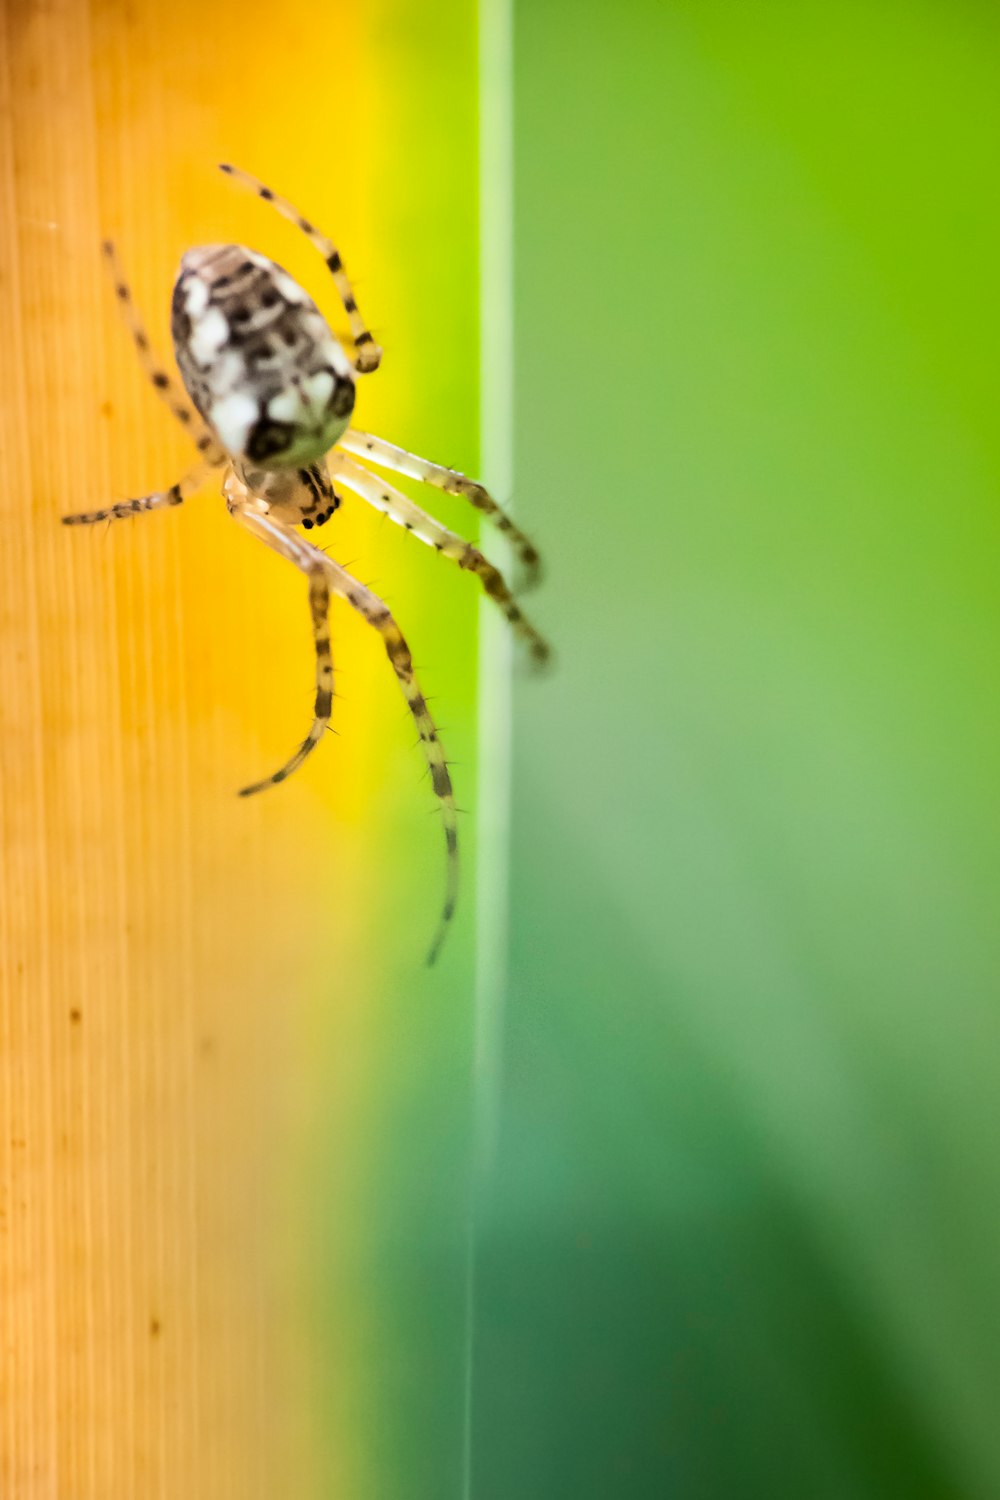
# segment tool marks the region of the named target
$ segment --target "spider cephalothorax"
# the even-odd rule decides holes
[[[532,582],[538,578],[539,558],[533,546],[480,483],[349,426],[355,398],[355,377],[377,370],[382,353],[363,321],[337,249],[288,202],[248,175],[224,165],[223,169],[299,226],[326,260],[347,314],[354,355],[348,355],[307,293],[272,260],[238,245],[203,246],[185,253],[173,294],[172,328],[177,364],[197,418],[152,351],[109,243],[105,248],[139,355],[155,387],[193,437],[202,461],[172,487],[100,510],[63,517],[65,524],[87,524],[180,504],[213,469],[224,468],[223,491],[232,517],[307,575],[316,654],[316,694],[312,728],[293,756],[272,775],[241,790],[246,796],[287,779],[321,739],[332,711],[333,671],[328,617],[331,594],[343,599],[378,631],[418,730],[444,820],[448,867],[447,891],[441,922],[428,959],[433,962],[454,911],[457,889],[457,818],[450,774],[437,731],[416,679],[409,648],[385,603],[296,531],[326,524],[340,504],[334,479],[462,568],[473,573],[526,644],[536,664],[547,660],[548,646],[526,619],[501,573],[474,547],[433,519],[400,490],[365,467],[366,462],[465,498],[507,536]]]
[[[324,525],[339,507],[341,502],[331,483],[326,462],[322,459],[312,465],[298,469],[263,469],[233,458],[230,469],[233,492],[246,491],[266,502],[269,513],[293,525],[300,524],[307,530]],[[229,490],[223,485],[228,500]]]

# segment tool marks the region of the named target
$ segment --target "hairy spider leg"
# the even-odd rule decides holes
[[[372,373],[379,367],[383,351],[373,337],[361,315],[339,252],[333,242],[301,215],[296,207],[250,174],[229,164],[220,164],[220,170],[244,187],[271,204],[280,214],[293,223],[305,234],[323,257],[331,273],[349,320],[352,340],[355,347],[354,366],[357,374]]]
[[[379,634],[417,728],[430,769],[432,786],[443,813],[447,858],[446,894],[439,925],[427,957],[427,964],[435,963],[455,910],[458,884],[458,849],[457,812],[446,757],[428,707],[417,683],[411,655],[402,633],[383,601],[353,578],[346,570],[273,516],[264,513],[252,499],[229,498],[229,508],[235,519],[262,541],[308,575],[322,567],[332,593],[353,607]]]
[[[542,568],[540,555],[530,540],[482,485],[457,471],[431,462],[372,434],[351,428],[338,439],[338,446],[381,467],[439,488],[446,493],[463,497],[478,511],[487,517],[508,540],[525,570],[523,585],[525,589],[533,587],[540,581]]]
[[[308,734],[294,754],[278,771],[258,782],[242,788],[238,794],[245,798],[282,782],[300,766],[319,742],[328,726],[331,718],[334,679],[329,624],[330,591],[323,567],[316,565],[308,570],[309,600],[316,652],[316,692],[313,723]]]
[[[533,662],[540,667],[548,661],[551,649],[523,614],[499,570],[487,560],[479,550],[454,533],[444,527],[381,477],[375,475],[335,448],[327,457],[328,466],[340,478],[341,482],[374,507],[443,555],[478,577],[487,595],[498,605],[513,629],[527,644]]]
[[[114,281],[116,296],[127,326],[132,336],[142,367],[159,395],[179,422],[185,427],[208,464],[215,468],[225,462],[226,453],[200,417],[189,408],[185,395],[178,383],[169,373],[154,351],[137,310],[112,242],[105,241],[102,248]]]
[[[198,465],[170,488],[143,496],[130,499],[96,511],[61,516],[62,525],[81,525],[126,518],[141,513],[180,505],[186,495],[192,493],[200,487],[215,468],[215,463],[204,462]]]

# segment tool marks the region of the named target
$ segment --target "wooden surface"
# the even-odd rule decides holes
[[[372,723],[391,723],[392,754],[409,740],[390,683],[374,708],[357,686],[378,652],[349,621],[339,627],[354,656],[354,689],[341,708],[336,773],[307,766],[297,793],[244,805],[234,789],[280,762],[307,722],[312,668],[305,597],[297,581],[239,535],[213,497],[108,530],[62,531],[57,516],[170,484],[190,461],[184,438],[140,376],[99,259],[100,238],[113,234],[156,342],[166,347],[167,299],[176,261],[186,245],[226,238],[256,242],[322,290],[322,268],[288,228],[233,192],[213,170],[216,160],[237,159],[321,215],[337,204],[336,234],[374,279],[380,266],[368,232],[373,147],[364,132],[365,38],[350,5],[288,0],[277,13],[264,5],[4,0],[0,7],[0,319],[5,342],[0,377],[0,614],[0,808],[3,854],[0,875],[0,1494],[7,1500],[100,1500],[355,1493],[352,1400],[335,1371],[356,1363],[350,1289],[339,1283],[335,1250],[324,1271],[324,1297],[342,1296],[339,1361],[319,1378],[309,1297],[311,1266],[304,1181],[318,1124],[334,1135],[350,1116],[370,1054],[356,1023],[369,982],[359,934],[374,876],[362,832],[367,794],[386,767],[371,751]],[[351,982],[339,1014],[336,1057],[320,1048],[309,1006],[334,958]],[[353,1155],[346,1149],[326,1187],[350,1202]],[[338,539],[350,559],[354,522],[344,517]],[[418,792],[414,825],[428,827]]]

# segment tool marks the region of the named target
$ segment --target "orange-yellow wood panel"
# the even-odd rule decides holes
[[[99,259],[100,238],[113,234],[155,341],[166,345],[168,291],[179,254],[189,243],[242,238],[276,255],[333,310],[321,263],[291,229],[212,170],[230,158],[272,181],[333,232],[371,285],[381,263],[371,230],[371,39],[361,0],[199,3],[195,0],[4,0],[0,5],[0,572],[0,835],[0,1495],[7,1500],[151,1500],[356,1494],[351,1394],[327,1368],[319,1418],[301,1220],[311,1132],[346,1127],[369,1044],[350,1007],[365,1004],[364,911],[375,876],[362,825],[369,792],[385,767],[371,752],[374,717],[391,721],[394,748],[408,738],[397,705],[372,707],[359,686],[379,651],[351,621],[340,621],[354,686],[338,704],[337,769],[305,767],[298,793],[243,804],[234,789],[279,764],[308,723],[313,662],[302,581],[235,528],[213,496],[109,529],[61,530],[57,516],[169,484],[190,461],[185,438],[141,378]],[[316,913],[328,913],[336,964],[352,977],[340,1018],[340,1063],[316,1059],[296,1008],[321,962]],[[339,520],[339,556],[350,561],[355,521]],[[351,1308],[338,1321],[350,1365]],[[345,1154],[343,1193],[350,1196],[351,1153]],[[317,1429],[333,1416],[338,1440]]]

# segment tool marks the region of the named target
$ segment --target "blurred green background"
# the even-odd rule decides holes
[[[480,1500],[520,1497],[994,1497],[1000,1494],[1000,1207],[997,984],[1000,452],[997,426],[1000,101],[1000,11],[983,3],[520,0],[515,9],[515,478],[516,505],[551,560],[536,612],[558,643],[559,669],[543,684],[519,679],[515,691],[511,942],[496,1150],[487,1157],[477,1198],[470,1490]]]

